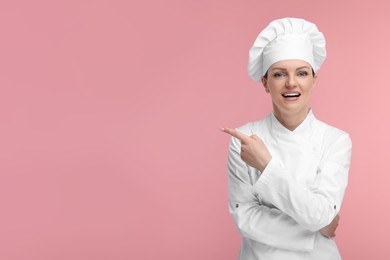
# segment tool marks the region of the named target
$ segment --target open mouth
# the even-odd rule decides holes
[[[285,93],[281,95],[285,98],[298,98],[301,94],[298,92],[293,92],[289,93]]]

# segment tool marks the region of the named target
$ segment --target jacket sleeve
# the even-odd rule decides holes
[[[308,251],[312,250],[314,241],[315,233],[308,230],[298,223],[292,218],[278,209],[261,205],[258,198],[253,190],[248,167],[242,160],[240,154],[240,143],[236,138],[232,138],[229,146],[228,167],[229,178],[228,179],[229,205],[229,209],[241,235],[252,240],[274,247],[283,249],[303,251]]]
[[[348,180],[348,173],[351,159],[352,145],[349,135],[343,132],[342,134],[338,133],[329,138],[329,148],[325,151],[319,167],[317,171],[317,178],[314,185],[308,188],[297,182],[293,179],[289,169],[285,168],[282,161],[273,157],[263,172],[258,180],[252,187],[254,192],[263,200],[270,203],[292,218],[304,227],[312,231],[317,231],[331,223],[331,222],[338,213],[340,208]]]

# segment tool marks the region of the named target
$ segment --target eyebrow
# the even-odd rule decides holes
[[[286,71],[286,68],[274,67],[276,68],[272,68],[272,70],[282,70]],[[309,69],[311,68],[307,66],[301,66],[303,67],[299,67],[295,70],[299,70],[304,68]]]

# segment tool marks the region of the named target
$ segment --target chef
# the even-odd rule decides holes
[[[273,21],[259,34],[250,50],[248,70],[250,77],[261,83],[272,99],[273,113],[258,121],[248,123],[236,129],[220,128],[232,136],[229,146],[228,165],[228,190],[229,209],[243,239],[239,256],[240,260],[334,260],[342,259],[333,238],[339,221],[339,213],[347,184],[352,150],[351,139],[347,133],[317,119],[308,104],[317,79],[317,73],[326,57],[325,40],[323,35],[314,24],[303,19],[293,18],[286,18]]]

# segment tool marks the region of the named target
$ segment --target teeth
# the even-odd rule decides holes
[[[301,95],[298,93],[286,93],[282,95],[285,97],[297,97]]]

